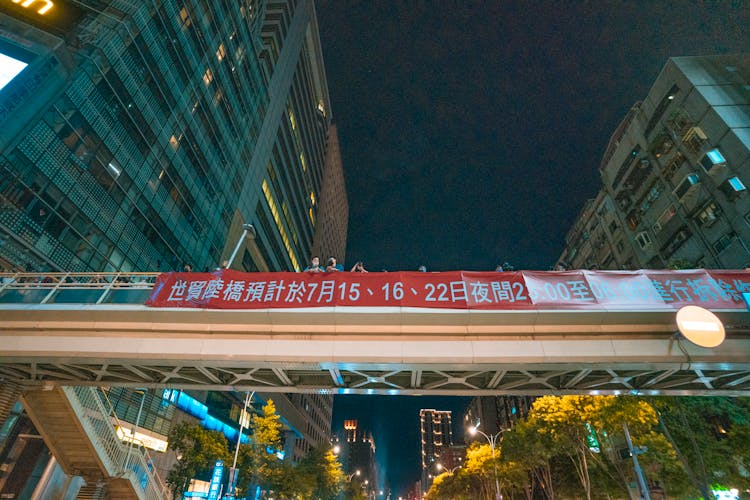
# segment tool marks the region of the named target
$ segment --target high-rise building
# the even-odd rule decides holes
[[[750,68],[750,54],[671,58],[661,72],[645,99],[634,105],[612,135],[600,165],[603,186],[596,198],[587,202],[566,238],[566,247],[558,261],[571,268],[627,269],[677,267],[714,268],[744,268],[750,265],[750,200],[746,187],[750,181]]]
[[[301,270],[314,247],[344,260],[348,207],[337,134],[333,122],[313,0],[241,0],[237,2],[92,0],[58,2],[2,2],[0,10],[0,269],[79,271],[134,271],[179,270],[187,263],[195,270],[214,269],[230,256],[246,224],[254,224],[257,236],[243,245],[232,267],[249,271]],[[295,459],[331,436],[332,395],[257,395],[274,400],[288,427],[287,455]],[[169,405],[162,405],[160,394],[147,394],[140,427],[162,439],[169,425]],[[141,396],[121,390],[117,406],[133,423]],[[200,403],[225,404],[203,394],[195,394]],[[239,411],[225,411],[224,419],[239,418]],[[228,399],[235,408],[243,400],[240,396]]]
[[[517,422],[527,416],[535,397],[527,396],[480,396],[472,399],[464,415],[464,424],[467,428],[476,426],[487,435],[494,435],[504,430],[513,428]],[[465,440],[470,441],[480,441],[484,439],[481,435],[477,434],[473,436],[469,433],[465,433]]]
[[[453,445],[451,411],[442,411],[431,409],[420,409],[421,454],[422,476],[421,478],[423,490],[427,491],[433,477],[441,472],[436,467],[440,459],[441,454],[444,449]]]
[[[366,486],[367,490],[374,490],[378,484],[377,468],[375,458],[375,441],[371,433],[362,429],[359,425],[357,420],[344,420],[344,438],[341,448],[341,460],[344,473],[348,475],[355,474],[359,483]]]

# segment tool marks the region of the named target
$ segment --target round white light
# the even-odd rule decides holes
[[[719,346],[725,340],[725,331],[723,323],[715,314],[708,310],[697,306],[685,306],[679,310],[676,316],[677,327],[684,337],[693,343],[701,347],[710,348]]]

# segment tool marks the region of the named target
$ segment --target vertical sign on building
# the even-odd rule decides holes
[[[218,500],[221,492],[220,490],[222,481],[224,468],[224,464],[223,460],[216,461],[211,480],[208,495],[208,500]]]

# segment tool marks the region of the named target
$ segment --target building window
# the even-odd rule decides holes
[[[668,259],[681,247],[683,243],[689,239],[692,235],[690,231],[685,227],[683,227],[676,233],[667,245],[665,245],[663,249],[664,257]]]
[[[682,139],[683,143],[687,149],[693,153],[698,153],[707,140],[707,136],[700,127],[694,126],[689,129],[685,134]]]
[[[691,191],[693,187],[699,183],[699,178],[697,174],[693,173],[686,176],[681,183],[677,186],[673,192],[676,197],[681,200],[683,197]]]
[[[747,190],[744,184],[737,176],[733,176],[728,179],[721,185],[721,189],[725,192],[730,199],[734,199],[742,194]]]
[[[621,240],[619,240],[616,244],[616,248],[619,253],[622,253],[624,250],[624,242]]]
[[[671,205],[665,209],[659,217],[654,225],[654,231],[660,231],[676,214],[676,209],[674,205]]]
[[[635,239],[641,249],[641,250],[645,250],[652,242],[650,235],[646,231],[642,231],[636,235]]]
[[[720,253],[728,247],[729,247],[732,242],[733,238],[733,234],[729,233],[731,234],[726,234],[721,237],[712,245],[714,250],[718,254]]]
[[[702,158],[700,162],[702,167],[706,173],[710,172],[714,167],[721,166],[726,166],[726,161],[725,159],[719,150],[715,148],[707,152]]]
[[[714,202],[709,202],[695,217],[696,221],[703,226],[709,226],[713,224],[718,218],[721,214],[721,208]]]
[[[641,212],[647,211],[651,206],[659,197],[664,188],[663,181],[657,180],[651,187],[649,191],[641,203],[640,208]]]
[[[179,16],[179,22],[183,30],[184,30],[189,27],[191,23],[189,14],[186,8],[184,7],[180,9]]]
[[[626,222],[628,226],[631,230],[635,230],[638,226],[640,222],[640,219],[638,213],[634,210],[628,214],[626,218]]]
[[[203,76],[203,81],[206,86],[210,85],[213,79],[213,77],[212,73],[210,69],[206,69],[206,70]]]
[[[216,55],[219,62],[221,62],[226,56],[226,52],[225,47],[223,43],[221,43],[218,48],[216,52]]]

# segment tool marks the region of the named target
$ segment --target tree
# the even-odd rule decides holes
[[[550,500],[554,500],[556,496],[552,481],[551,465],[550,461],[555,454],[551,436],[538,432],[537,423],[532,423],[525,420],[519,422],[512,431],[503,433],[501,463],[513,463],[520,469],[526,472],[529,476],[530,485],[537,484],[541,487],[544,497]]]
[[[300,462],[295,470],[298,486],[298,492],[303,498],[318,499],[324,499],[335,498],[342,489],[344,478],[342,467],[337,457],[329,447],[325,446],[312,449]]]
[[[286,467],[277,454],[282,448],[281,430],[282,426],[280,419],[276,412],[274,403],[269,398],[260,415],[253,415],[249,427],[251,434],[250,444],[241,448],[240,453],[240,469],[244,471],[244,475],[240,478],[239,485],[243,491],[249,491],[254,484],[265,490],[279,490],[286,483],[285,478],[290,472],[290,468]]]
[[[173,427],[169,434],[169,448],[177,452],[178,460],[167,476],[167,482],[170,486],[174,496],[178,499],[188,487],[191,479],[196,478],[208,479],[216,460],[229,460],[229,453],[227,441],[223,434],[218,432],[205,430],[199,425],[182,422]]]
[[[683,466],[694,486],[704,496],[710,495],[710,486],[716,482],[738,486],[749,484],[745,472],[748,462],[745,457],[750,456],[750,409],[747,399],[722,397],[664,397],[651,400],[659,412],[661,429],[674,448]]]
[[[426,500],[470,500],[477,497],[472,497],[470,483],[471,479],[464,469],[459,469],[452,473],[447,471],[435,477],[425,497]]]
[[[576,476],[585,494],[587,500],[591,500],[591,479],[589,462],[591,457],[591,452],[586,440],[588,433],[586,425],[592,420],[598,408],[599,402],[597,398],[585,396],[545,396],[536,400],[533,405],[528,417],[529,424],[536,428],[538,432],[547,438],[556,455],[567,456],[574,467]]]

